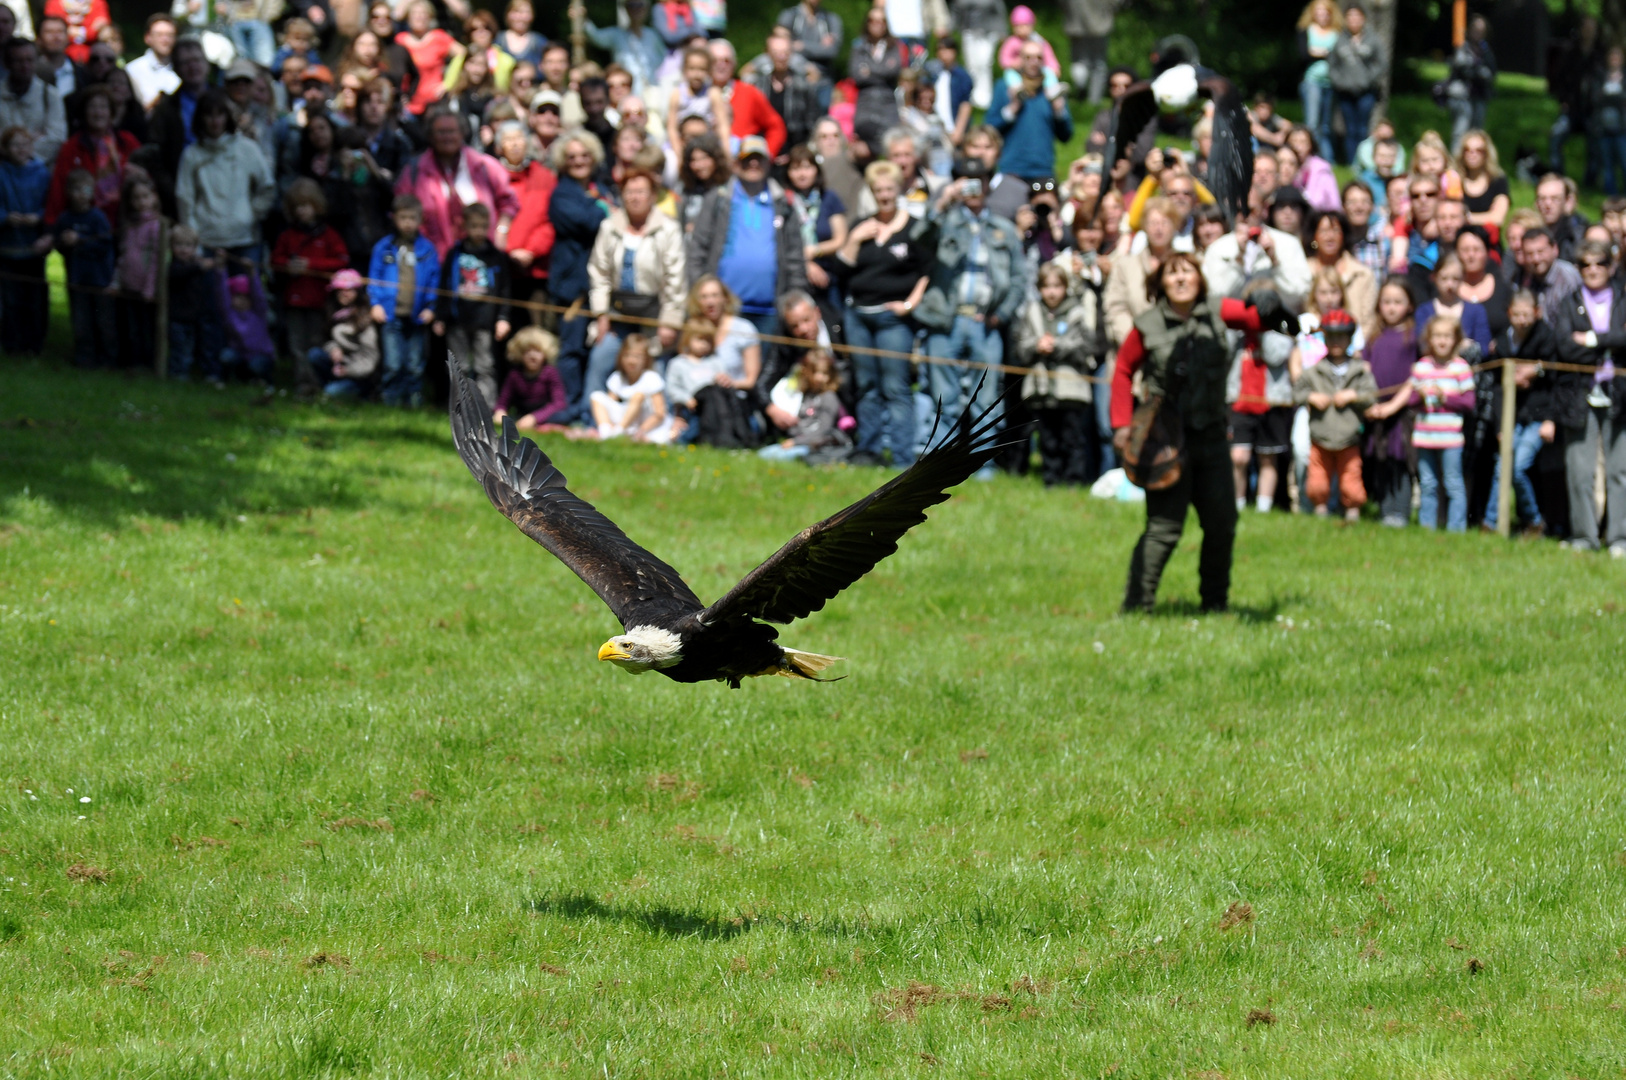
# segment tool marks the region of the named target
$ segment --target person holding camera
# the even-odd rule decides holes
[[[1044,75],[1044,50],[1039,42],[1031,39],[1021,47],[1017,70],[1021,79],[1013,91],[1003,80],[996,83],[987,116],[988,121],[1005,140],[998,171],[1029,181],[1053,179],[1055,175],[1055,149],[1058,143],[1067,143],[1073,136],[1073,121],[1066,102],[1067,87],[1059,82],[1046,89]]]
[[[986,203],[989,171],[982,161],[966,158],[955,167],[955,180],[946,186],[934,205],[932,217],[936,227],[936,262],[914,318],[927,330],[926,353],[939,362],[927,365],[928,392],[941,413],[938,441],[949,439],[970,398],[978,412],[998,402],[1004,378],[997,368],[1004,358],[1003,332],[1019,312],[1026,291],[1023,243],[1014,223],[991,213]]]

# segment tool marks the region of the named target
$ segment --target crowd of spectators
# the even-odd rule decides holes
[[[1008,425],[1034,424],[1046,484],[1089,484],[1114,468],[1136,389],[1116,357],[1154,309],[1166,311],[1170,267],[1196,269],[1204,295],[1241,301],[1269,289],[1299,320],[1296,335],[1238,322],[1227,332],[1230,457],[1237,505],[1355,515],[1370,500],[1384,524],[1463,528],[1515,512],[1525,528],[1626,557],[1626,390],[1610,360],[1626,343],[1621,257],[1626,200],[1610,198],[1597,225],[1578,214],[1576,182],[1554,172],[1539,179],[1534,206],[1517,208],[1482,116],[1496,65],[1477,19],[1439,94],[1451,127],[1402,147],[1389,121],[1371,122],[1389,62],[1359,3],[1312,0],[1299,23],[1304,123],[1287,123],[1264,93],[1251,99],[1255,157],[1247,213],[1233,220],[1206,189],[1210,119],[1170,139],[1140,138],[1116,164],[1102,159],[1110,122],[1099,118],[1070,162],[1056,157],[1074,139],[1073,88],[1028,8],[959,0],[926,18],[919,1],[877,4],[851,29],[813,0],[785,9],[755,58],[740,64],[720,0],[622,0],[616,25],[599,27],[571,8],[605,62],[573,62],[570,45],[539,34],[531,0],[511,0],[500,18],[456,0],[371,3],[352,34],[340,34],[326,5],[234,4],[148,17],[142,54],[129,59],[102,3],[49,3],[28,37],[0,3],[0,349],[39,353],[46,337],[48,253],[64,258],[77,366],[149,368],[162,345],[169,375],[417,406],[436,358],[449,355],[519,427],[649,442],[698,441],[813,462],[906,466],[966,410],[1002,410]],[[1626,159],[1621,53],[1593,37],[1591,64],[1563,115],[1588,135],[1597,176],[1613,192]],[[1110,25],[1076,12],[1068,5],[1077,95],[1121,95],[1145,73],[1098,63]],[[1497,507],[1498,359],[1517,359],[1516,508]],[[1016,450],[999,467],[1025,473],[1031,455]]]

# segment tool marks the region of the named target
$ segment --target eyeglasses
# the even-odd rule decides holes
[[[532,86],[535,82],[534,78],[524,77],[515,77],[510,79],[512,84],[518,86]]]
[[[1423,198],[1434,199],[1439,197],[1439,192],[1436,190],[1412,190],[1410,194],[1412,198]]]
[[[1580,263],[1580,268],[1583,270],[1591,268],[1609,269],[1609,265],[1605,262],[1591,261],[1584,261]]]

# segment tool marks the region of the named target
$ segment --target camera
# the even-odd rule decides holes
[[[980,198],[983,194],[983,183],[981,179],[973,178],[971,179],[966,179],[962,181],[961,193],[962,198]]]

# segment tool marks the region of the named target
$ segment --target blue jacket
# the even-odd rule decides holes
[[[974,83],[973,78],[966,68],[959,64],[948,70],[950,91],[949,102],[951,115],[957,116],[961,105],[971,99]],[[938,77],[944,72],[941,62],[934,59],[926,63],[925,72],[926,79],[935,87]]]
[[[0,161],[0,258],[9,259],[34,258],[29,246],[41,236],[40,226],[12,226],[4,224],[7,215],[14,213],[43,215],[46,196],[52,173],[51,168],[36,159],[20,166]]]
[[[1071,140],[1074,128],[1070,112],[1065,107],[1059,116],[1055,114],[1051,101],[1042,94],[1026,100],[1013,120],[1006,116],[1007,107],[1012,103],[1004,80],[997,80],[986,118],[1006,141],[999,162],[999,172],[1027,179],[1055,177],[1055,145]]]
[[[572,177],[561,174],[552,195],[548,212],[555,229],[555,239],[549,266],[549,292],[556,301],[568,303],[585,296],[589,288],[587,266],[600,226],[607,216],[605,208]]]
[[[398,294],[399,269],[396,256],[398,239],[392,232],[379,240],[373,249],[368,276],[374,283],[367,286],[369,304],[383,307],[390,318],[394,320]],[[434,313],[437,299],[435,293],[439,283],[441,263],[434,244],[420,234],[414,243],[415,269],[415,285],[412,309],[415,320],[426,311]]]

